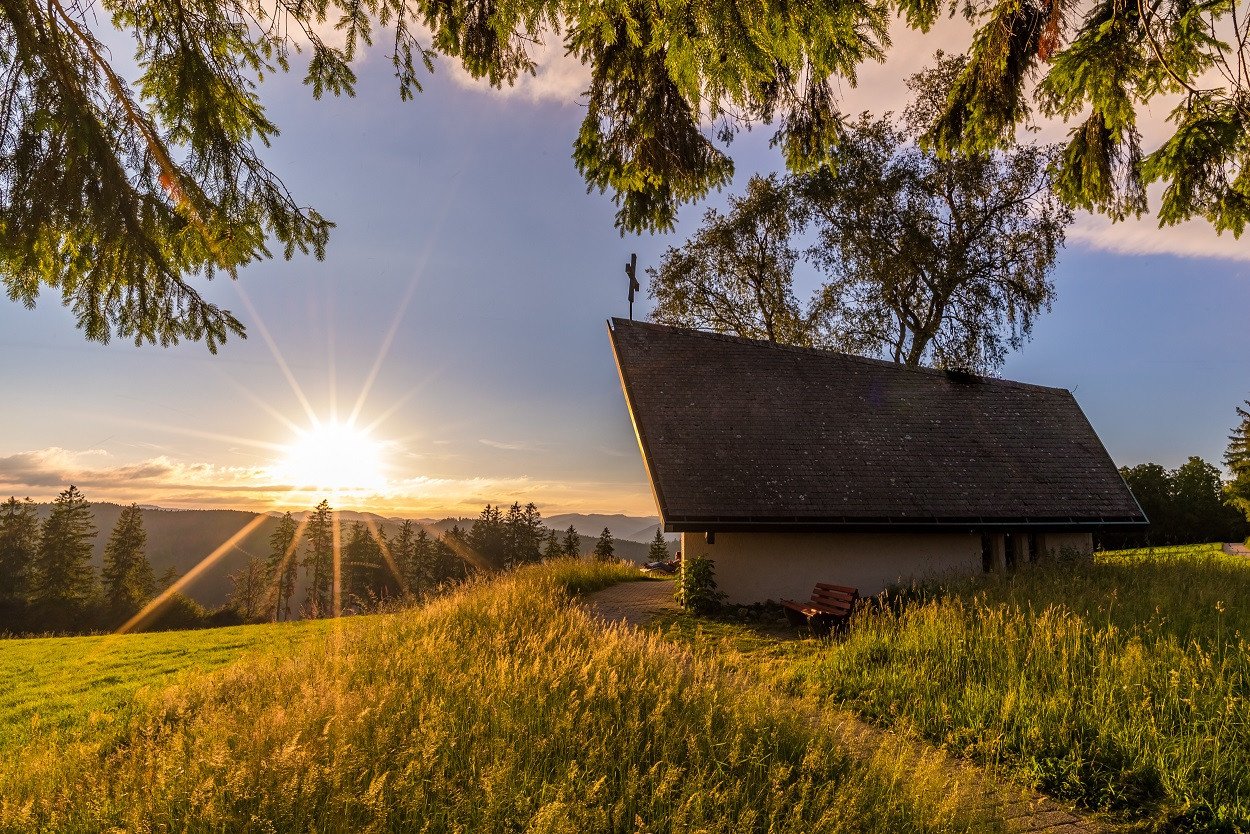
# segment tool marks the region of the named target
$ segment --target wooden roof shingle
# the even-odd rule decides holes
[[[1066,390],[991,378],[958,379],[940,370],[909,367],[861,357],[614,318],[607,324],[624,391],[665,529],[673,532],[751,530],[990,528],[1064,529],[1145,524],[1145,517],[1073,396]]]

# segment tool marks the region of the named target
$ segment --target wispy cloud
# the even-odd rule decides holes
[[[1081,214],[1068,232],[1069,243],[1084,245],[1093,249],[1128,255],[1169,255],[1187,257],[1215,258],[1240,261],[1250,261],[1250,246],[1245,239],[1238,240],[1228,233],[1219,236],[1205,220],[1194,220],[1175,226],[1158,227],[1156,219],[1149,217],[1114,224],[1105,217]]]
[[[537,441],[518,440],[510,441],[503,441],[484,438],[479,440],[479,443],[497,449],[509,451],[522,451],[526,452],[543,451],[547,450],[548,445]]]
[[[51,447],[0,456],[0,491],[5,495],[29,496],[37,500],[49,500],[71,482],[83,490],[89,500],[122,503],[134,502],[172,507],[232,508],[256,510],[307,508],[327,495],[277,482],[270,467],[233,467],[175,460],[165,455],[138,461],[118,461],[103,449],[73,450]],[[618,511],[647,515],[655,510],[646,486],[632,483],[545,480],[521,476],[503,477],[482,476],[465,478],[418,476],[393,479],[377,491],[334,496],[331,500],[337,507],[411,516],[474,515],[487,503],[533,501],[549,513]]]
[[[236,493],[259,495],[285,491],[285,487],[273,483],[263,467],[226,467],[203,463],[186,463],[162,456],[136,462],[115,462],[110,454],[102,450],[70,450],[58,447],[21,452],[0,458],[0,490],[14,494],[30,494],[34,497],[48,497],[71,483],[85,490],[91,489],[101,494],[101,500],[146,500],[154,489],[172,497],[209,500]]]

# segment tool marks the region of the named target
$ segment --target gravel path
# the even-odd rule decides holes
[[[585,601],[601,618],[611,622],[623,622],[638,627],[643,626],[655,616],[664,613],[674,613],[680,610],[673,598],[675,583],[661,579],[620,583],[586,596]]]
[[[1002,821],[1008,834],[1100,834],[1111,830],[1043,795],[997,778],[987,769],[969,761],[952,757],[932,745],[872,726],[845,712],[812,714],[812,719],[845,738],[848,746],[867,757],[887,752],[889,756],[924,764],[926,771],[938,773],[947,795],[964,795],[975,810]],[[607,622],[623,622],[636,627],[644,626],[657,615],[680,610],[673,600],[673,583],[668,581],[637,581],[618,584],[589,595],[582,602]]]

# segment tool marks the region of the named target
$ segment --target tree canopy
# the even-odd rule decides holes
[[[937,103],[929,141],[943,153],[1001,148],[1032,115],[1027,89],[1040,77],[1035,96],[1041,115],[1078,120],[1060,163],[1060,192],[1069,202],[1121,217],[1145,211],[1144,185],[1166,183],[1159,218],[1169,224],[1197,215],[1239,235],[1250,212],[1250,92],[1246,67],[1249,15],[1237,15],[1237,3],[999,0],[982,4],[912,0],[855,0],[834,4],[692,2],[489,0],[104,0],[95,4],[51,0],[47,4],[0,2],[0,274],[11,299],[33,306],[43,287],[60,293],[90,340],[117,335],[152,344],[201,339],[211,350],[244,328],[234,314],[206,300],[193,283],[197,276],[229,275],[276,250],[322,257],[333,223],[290,193],[262,157],[277,129],[257,92],[264,77],[298,66],[313,96],[354,94],[357,79],[352,62],[374,44],[389,55],[402,99],[412,98],[438,56],[460,63],[471,76],[500,87],[536,70],[532,53],[543,40],[561,38],[567,54],[589,66],[586,115],[573,144],[573,161],[591,189],[612,193],[622,233],[672,228],[679,207],[727,184],[735,169],[725,147],[738,130],[766,123],[792,172],[830,166],[845,125],[834,90],[839,78],[854,84],[858,66],[885,57],[891,14],[900,11],[909,26],[927,30],[941,15],[961,11],[980,27],[950,95]],[[1141,149],[1136,110],[1160,96],[1177,101],[1174,136],[1148,155]],[[126,79],[104,43],[132,42],[139,77]]]
[[[785,177],[753,177],[744,197],[731,197],[728,214],[708,210],[702,226],[684,246],[667,250],[658,269],[649,269],[656,321],[805,346],[818,346],[889,358],[898,363],[993,370],[1029,336],[1036,313],[1049,308],[1054,292],[1049,278],[1073,215],[1054,194],[1050,172],[1056,148],[1026,144],[1010,151],[954,152],[944,158],[915,144],[964,66],[963,57],[940,57],[936,64],[908,81],[916,98],[901,118],[863,116],[848,124],[830,154],[832,166]],[[800,305],[794,291],[794,270],[801,257],[823,274],[820,288],[808,304]],[[808,233],[816,240],[800,253],[798,246]]]
[[[1250,533],[1250,526],[1237,510],[1227,501],[1219,469],[1198,457],[1192,456],[1176,470],[1169,470],[1156,463],[1147,463],[1121,468],[1120,472],[1150,522],[1149,529],[1143,532],[1116,533],[1110,532],[1102,536],[1102,544],[1112,549],[1156,545],[1175,545],[1240,540]]]
[[[941,107],[927,139],[943,154],[954,150],[979,151],[1010,144],[1036,111],[1045,117],[1074,122],[1058,166],[1058,191],[1071,205],[1101,212],[1118,219],[1147,212],[1146,186],[1157,182],[1165,187],[1157,215],[1162,226],[1195,217],[1206,218],[1216,230],[1241,235],[1250,216],[1250,14],[1235,0],[1193,3],[1188,0],[1087,0],[1075,4],[1048,0],[994,0],[983,5],[964,2],[964,14],[978,25],[966,64]],[[1142,147],[1138,111],[1153,102],[1171,106],[1172,135],[1148,154]],[[900,0],[911,25],[924,29],[932,25],[946,5],[932,0]]]

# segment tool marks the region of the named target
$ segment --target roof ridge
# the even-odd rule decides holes
[[[608,322],[611,328],[622,326],[689,334],[708,339],[742,344],[788,352],[841,359],[876,367],[884,367],[896,371],[911,372],[929,376],[947,378],[946,369],[916,366],[824,348],[799,346],[693,328],[611,317]],[[996,385],[1013,387],[1072,397],[1071,391],[1065,388],[977,374],[981,381]]]

